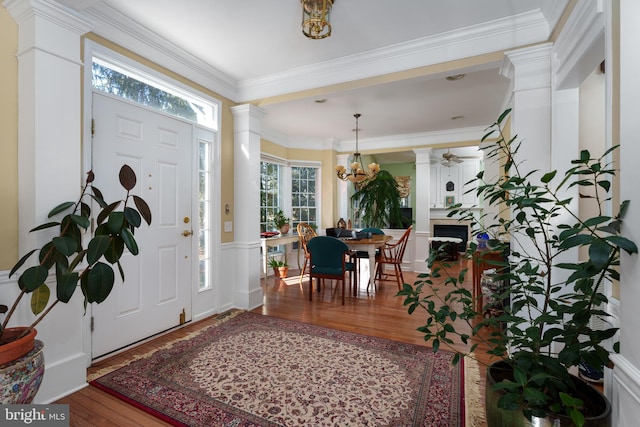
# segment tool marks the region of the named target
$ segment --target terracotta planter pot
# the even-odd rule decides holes
[[[0,342],[0,365],[3,365],[12,361],[22,356],[31,351],[34,347],[34,340],[37,332],[34,328],[24,337],[17,339],[27,328],[25,327],[17,327],[13,328],[6,328],[2,336],[2,342]]]
[[[279,230],[281,235],[285,235],[289,233],[290,229],[290,224],[286,224],[279,228],[281,229]]]
[[[515,427],[548,426],[570,427],[574,425],[568,416],[553,414],[549,414],[545,419],[535,418],[531,421],[527,420],[521,411],[499,409],[496,405],[503,392],[495,391],[491,388],[494,384],[510,377],[509,366],[506,362],[497,362],[487,367],[486,398],[485,402],[487,422],[488,427]],[[579,393],[578,397],[585,403],[585,409],[592,413],[585,413],[585,427],[611,427],[611,405],[604,395],[587,383],[577,377],[573,377],[574,382],[578,388]]]
[[[278,277],[282,278],[286,278],[288,273],[288,267],[278,267],[277,272]]]

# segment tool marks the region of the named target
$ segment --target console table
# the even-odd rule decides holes
[[[474,308],[476,312],[483,313],[483,298],[481,286],[481,276],[484,271],[490,269],[495,269],[499,272],[501,268],[505,268],[503,263],[507,261],[506,260],[503,253],[499,251],[483,250],[476,250],[472,256],[472,269],[473,289],[472,293],[475,303]]]
[[[268,254],[267,252],[267,248],[282,245],[289,245],[293,243],[299,241],[299,236],[292,234],[288,234],[286,235],[279,235],[271,237],[266,237],[260,238],[261,243],[262,255],[263,277],[266,279],[268,275],[267,266],[267,258]],[[287,254],[288,250],[285,250],[285,261],[286,263]],[[298,269],[300,269],[300,261],[298,256]]]

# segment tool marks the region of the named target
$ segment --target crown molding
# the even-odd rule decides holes
[[[565,89],[578,87],[582,81],[596,69],[605,56],[605,12],[601,0],[586,0],[577,3],[565,26],[564,30],[559,36],[554,47],[556,57],[557,89]]]
[[[468,27],[462,29],[362,53],[293,69],[286,72],[238,82],[238,98],[243,101],[259,99],[372,77],[479,55],[545,41],[550,33],[550,28],[541,11],[535,11]]]
[[[220,95],[231,100],[236,100],[236,82],[230,77],[174,44],[109,6],[101,2],[82,10],[81,14],[91,20],[95,26],[93,33],[117,44],[147,59],[215,92]]]
[[[429,37],[290,70],[254,79],[237,81],[216,68],[208,64],[111,7],[101,2],[94,3],[78,12],[95,24],[94,33],[117,44],[201,85],[234,102],[239,103],[348,82],[431,65],[542,42],[548,39],[552,29],[544,14],[555,16],[558,6],[542,9],[500,19]]]

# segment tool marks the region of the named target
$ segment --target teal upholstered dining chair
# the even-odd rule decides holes
[[[353,281],[356,281],[355,265],[347,261],[347,257],[350,252],[348,246],[338,238],[326,236],[318,236],[311,239],[307,242],[307,248],[310,254],[310,261],[309,300],[312,300],[313,292],[313,279],[316,278],[318,289],[320,288],[320,279],[330,279],[340,281],[342,286],[342,304],[345,305],[345,276],[347,271],[351,272]]]

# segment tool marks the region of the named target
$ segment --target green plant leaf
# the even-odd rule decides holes
[[[140,227],[141,223],[141,215],[135,209],[128,207],[127,206],[124,210],[124,216],[127,222],[131,225],[136,228]]]
[[[124,243],[121,237],[115,236],[110,239],[109,246],[107,250],[104,254],[105,259],[112,264],[118,262],[124,251]]]
[[[111,238],[106,235],[100,235],[94,237],[88,244],[87,257],[87,261],[91,266],[100,259],[108,249]]]
[[[109,215],[107,223],[107,227],[110,233],[115,234],[119,234],[124,226],[124,214],[121,212],[113,212]]]
[[[32,293],[31,298],[30,306],[33,314],[37,315],[45,309],[48,304],[50,297],[50,291],[49,286],[45,285],[41,286]]]
[[[30,230],[30,232],[32,232],[46,229],[58,226],[60,225],[60,222],[47,222],[49,223],[42,224]]]
[[[619,236],[609,236],[604,238],[610,242],[624,250],[630,254],[634,253],[638,253],[638,249],[635,243],[626,238]]]
[[[11,270],[8,277],[10,278],[16,271],[20,269],[20,268],[26,261],[36,250],[34,249],[25,254],[14,266]]]
[[[76,240],[70,237],[55,237],[51,240],[53,244],[58,251],[65,256],[70,256],[78,250],[78,246]]]
[[[59,213],[60,213],[74,206],[76,204],[72,202],[64,202],[66,203],[62,203],[55,207],[49,212],[48,217],[49,218],[51,218]]]
[[[63,274],[57,277],[57,285],[56,289],[57,295],[57,299],[64,303],[68,303],[73,295],[77,286],[79,278],[79,274],[76,272],[68,272],[70,273]]]
[[[26,292],[31,292],[35,290],[44,284],[48,276],[48,269],[42,266],[38,265],[29,268],[23,272],[18,281],[20,289]]]
[[[82,229],[86,229],[90,226],[90,222],[88,218],[89,217],[86,217],[78,215],[71,215],[70,217],[72,221],[78,225],[78,226],[84,228]]]
[[[609,245],[604,242],[600,240],[594,240],[589,249],[589,258],[594,265],[598,268],[604,267],[609,261],[612,249]]]
[[[556,170],[549,172],[542,176],[541,181],[541,182],[545,183],[549,183],[555,176],[557,172]]]
[[[123,230],[122,228],[121,236],[124,243],[129,251],[134,255],[138,255],[139,251],[139,249],[135,239],[134,236],[129,229],[125,228]],[[287,265],[282,265],[285,266]]]
[[[109,265],[99,262],[88,272],[86,282],[83,287],[86,291],[86,297],[89,303],[102,303],[109,295],[113,287],[115,279],[113,270]]]

